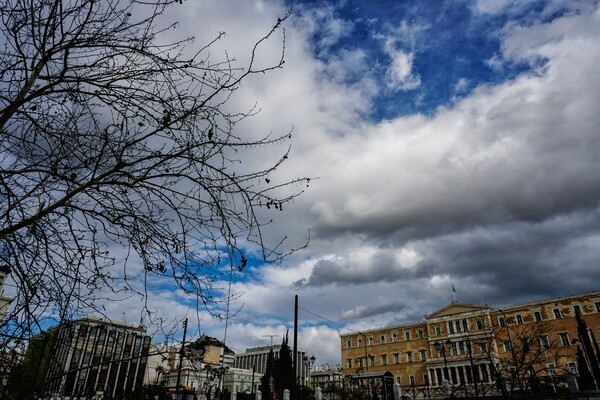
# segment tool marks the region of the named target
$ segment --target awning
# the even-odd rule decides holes
[[[348,378],[353,379],[368,379],[383,378],[388,377],[393,378],[393,374],[391,372],[387,371],[382,371],[384,372],[370,372],[353,374],[347,375]]]

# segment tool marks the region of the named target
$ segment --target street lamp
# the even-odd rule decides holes
[[[314,355],[313,355],[309,358],[306,356],[303,357],[303,361],[308,370],[308,373],[306,383],[307,388],[308,386],[310,375],[311,366],[313,366],[316,361],[316,359]]]
[[[508,326],[508,321],[505,313],[503,309],[499,308],[498,310],[502,313],[507,333],[508,342],[510,349],[511,354],[513,363],[513,368],[511,369],[509,368],[510,373],[514,381],[510,384],[514,384],[515,379],[518,379],[519,388],[523,391],[522,381],[518,378],[517,373],[517,360],[515,352],[512,341],[510,330]]]
[[[439,342],[438,341],[434,342],[434,347],[438,352],[442,354],[444,362],[444,378],[449,381],[448,368],[448,367],[446,355],[446,348],[447,346],[449,350],[452,343],[450,339],[448,339],[445,343],[445,345]]]
[[[466,342],[468,353],[471,369],[471,373],[475,391],[475,396],[479,398],[477,383],[479,371],[476,372],[474,366],[472,355],[471,340],[469,339],[468,338]]]

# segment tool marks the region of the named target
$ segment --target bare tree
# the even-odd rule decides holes
[[[269,212],[276,212],[302,192],[308,178],[270,184],[269,175],[288,158],[290,133],[253,139],[237,134],[235,125],[258,110],[232,112],[225,106],[245,78],[283,67],[285,46],[284,15],[250,50],[247,64],[240,66],[225,53],[220,60],[209,59],[209,51],[219,38],[197,48],[191,38],[164,45],[159,39],[177,24],[160,27],[160,19],[168,7],[184,7],[179,0],[0,0],[1,33],[0,79],[0,264],[9,265],[17,293],[10,318],[4,325],[26,331],[34,329],[44,314],[61,321],[83,311],[102,311],[102,293],[135,292],[144,295],[146,281],[158,276],[176,283],[183,292],[197,297],[206,307],[215,300],[213,282],[222,274],[244,269],[250,250],[267,260],[277,260],[295,250],[283,248],[283,241],[267,244],[263,239],[264,225],[270,221]],[[282,154],[271,162],[248,171],[241,165],[249,152],[264,152],[269,145]],[[258,66],[255,54],[270,40],[281,40],[281,53],[272,64]]]
[[[494,327],[486,337],[477,341],[480,350],[489,360],[494,371],[498,386],[502,385],[501,389],[511,393],[516,390],[539,392],[541,380],[547,381],[550,385],[554,385],[554,379],[563,378],[567,371],[565,360],[570,350],[556,339],[551,339],[548,332],[552,331],[545,322],[532,322],[528,323]]]

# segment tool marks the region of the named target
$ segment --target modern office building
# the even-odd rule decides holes
[[[422,321],[340,335],[343,372],[345,376],[389,371],[402,386],[441,386],[445,379],[452,385],[496,382],[500,377],[517,376],[554,381],[566,376],[569,371],[577,373],[577,350],[583,338],[578,330],[577,313],[588,328],[586,335],[600,339],[600,291],[587,293],[498,308],[485,305],[461,304],[455,300],[445,307],[429,314]]]
[[[49,329],[46,333],[47,338],[39,338],[38,343],[52,347],[50,360],[41,359],[39,363],[47,363],[46,382],[45,392],[48,394],[70,396],[92,396],[100,392],[113,398],[119,398],[132,391],[138,386],[142,385],[145,373],[150,342],[150,337],[146,335],[146,329],[128,324],[89,317],[84,318]]]

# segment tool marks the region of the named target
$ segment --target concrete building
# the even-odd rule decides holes
[[[53,355],[48,362],[46,377],[47,386],[45,392],[49,394],[81,397],[83,395],[91,396],[100,392],[115,398],[122,397],[143,383],[151,337],[146,335],[146,329],[128,324],[89,317],[84,318],[50,329],[38,339],[45,346],[51,346]]]
[[[225,373],[223,379],[223,391],[230,393],[256,393],[260,385],[260,382],[263,374],[248,369],[230,368]]]
[[[492,384],[501,376],[522,374],[554,382],[571,371],[577,373],[576,352],[579,344],[575,314],[579,313],[590,329],[590,334],[600,339],[600,291],[497,308],[486,305],[462,304],[454,300],[447,306],[425,316],[423,321],[340,335],[343,374],[350,375],[389,371],[402,386],[441,386],[445,378],[452,385],[482,383]]]
[[[181,367],[179,371],[181,352],[181,347],[158,345],[153,345],[149,359],[145,383],[150,384],[160,383],[167,387],[168,392],[174,395],[179,375],[179,387],[197,395],[210,393],[214,394],[217,389],[225,391],[227,388],[226,381],[232,382],[231,387],[240,387],[243,380],[244,386],[250,387],[250,379],[246,385],[243,377],[239,378],[244,373],[234,370],[235,354],[219,340],[205,335],[203,335],[197,339],[186,344],[181,361]],[[247,375],[251,375],[253,371],[243,371]]]
[[[273,345],[246,349],[245,353],[237,354],[235,356],[235,367],[242,369],[253,370],[258,373],[263,374],[267,373],[266,369],[268,356],[272,348],[273,350],[275,359],[278,359],[281,348],[281,345]],[[303,361],[306,355],[306,351],[302,350],[297,350],[297,358],[296,375],[299,380],[306,380],[308,369],[309,367]]]
[[[146,373],[144,379],[144,385],[150,385],[163,384],[167,381],[169,372],[175,368],[175,361],[178,357],[177,353],[178,349],[173,346],[168,346],[164,344],[151,344],[149,349],[148,360],[146,366]]]
[[[308,387],[314,390],[315,388],[319,387],[325,394],[333,388],[339,386],[341,383],[343,378],[342,369],[340,365],[332,368],[329,364],[324,364],[318,367],[317,367],[310,371],[309,376]]]

